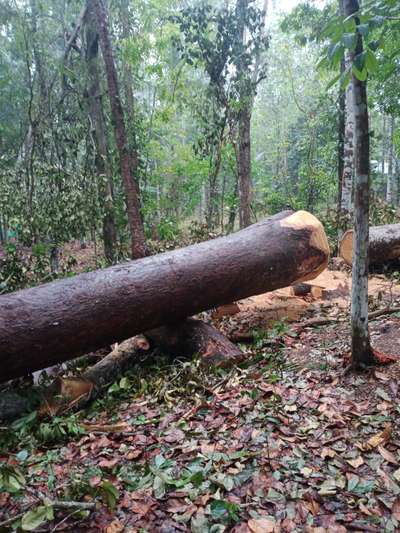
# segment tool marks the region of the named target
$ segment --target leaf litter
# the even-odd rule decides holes
[[[203,370],[196,361],[151,368],[139,376],[127,375],[122,384],[110,387],[108,397],[98,401],[74,419],[81,431],[53,443],[34,441],[30,446],[25,438],[11,448],[4,444],[0,460],[0,522],[14,520],[3,526],[4,530],[68,531],[143,532],[214,532],[231,531],[236,533],[293,532],[400,531],[399,409],[398,384],[400,373],[399,363],[368,370],[363,373],[343,373],[349,348],[347,321],[342,319],[340,335],[335,321],[319,329],[277,324],[266,332],[255,332],[251,359],[231,370]],[[388,345],[387,331],[397,339],[400,321],[397,317],[388,317],[372,324],[374,343]],[[95,504],[91,509],[59,509],[51,503],[55,500]]]

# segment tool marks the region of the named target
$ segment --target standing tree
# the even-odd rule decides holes
[[[237,71],[239,100],[238,123],[238,159],[237,163],[238,169],[239,215],[239,219],[240,227],[243,228],[251,224],[251,205],[250,201],[251,193],[251,142],[250,138],[251,120],[251,110],[253,95],[251,73],[249,70],[249,66],[246,62],[246,22],[248,19],[247,13],[249,8],[249,0],[237,0],[236,11],[238,34],[238,48]]]
[[[251,223],[251,156],[250,131],[252,107],[258,84],[265,78],[265,69],[262,63],[262,52],[267,48],[268,40],[264,32],[266,0],[262,11],[254,4],[254,0],[238,0],[234,9],[226,5],[221,10],[208,4],[183,9],[173,20],[179,24],[181,38],[175,40],[175,44],[182,57],[188,64],[203,68],[208,78],[208,95],[210,102],[208,115],[212,115],[204,129],[204,137],[200,144],[211,154],[210,177],[210,193],[216,193],[216,182],[221,165],[221,151],[226,140],[225,129],[229,126],[229,139],[235,152],[238,178],[239,208],[240,227],[245,227]]]
[[[113,199],[113,190],[112,171],[107,139],[106,126],[100,87],[100,80],[98,64],[98,34],[95,21],[95,14],[92,6],[89,2],[89,6],[86,17],[86,62],[89,80],[88,95],[88,103],[90,120],[95,142],[96,155],[95,156],[95,163],[100,183],[100,191],[103,202],[104,215],[103,216],[103,233],[104,253],[107,260],[110,263],[114,262],[115,258],[116,232]]]
[[[354,105],[353,82],[351,79],[345,91],[345,122],[343,150],[343,171],[341,183],[340,224],[340,233],[343,233],[350,226],[353,209],[353,190],[354,160],[355,112]],[[345,62],[345,68],[351,71],[351,63],[350,52],[347,52]]]
[[[354,143],[355,153],[354,216],[354,233],[352,279],[351,322],[352,336],[352,365],[357,368],[375,361],[370,343],[368,323],[368,265],[369,225],[370,164],[370,149],[367,92],[367,70],[357,68],[357,63],[363,56],[363,44],[358,15],[359,7],[358,0],[344,0],[344,14],[346,18],[353,18],[356,25],[356,30],[355,46],[349,48],[349,56],[352,66],[352,72],[351,83],[353,87],[354,124],[355,141]]]
[[[102,0],[91,0],[96,14],[100,44],[104,60],[107,79],[109,96],[116,140],[117,148],[119,153],[121,169],[121,173],[125,191],[127,209],[127,213],[131,236],[131,250],[132,258],[136,258],[143,257],[146,253],[146,248],[143,224],[140,211],[139,190],[139,185],[137,177],[133,173],[133,169],[138,169],[137,153],[129,150],[129,146],[125,124],[124,115],[121,102],[118,78],[113,55],[110,39],[107,12]]]

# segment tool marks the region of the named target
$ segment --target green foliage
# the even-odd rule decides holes
[[[72,414],[64,417],[56,416],[48,421],[39,421],[37,412],[33,411],[27,415],[16,420],[11,424],[9,428],[2,428],[1,441],[3,449],[14,449],[17,447],[28,449],[32,449],[36,446],[51,446],[65,442],[72,438],[85,434],[85,431],[79,422],[79,416]]]
[[[0,492],[8,492],[12,494],[21,493],[24,489],[26,482],[25,478],[19,468],[7,463],[2,463],[0,466]]]
[[[21,527],[23,531],[34,531],[41,525],[46,522],[54,519],[54,508],[50,505],[42,505],[34,508],[25,513],[22,518],[21,523]]]
[[[239,508],[237,504],[224,500],[215,500],[210,504],[211,515],[215,520],[225,522],[225,523],[238,522],[240,519],[238,514]]]

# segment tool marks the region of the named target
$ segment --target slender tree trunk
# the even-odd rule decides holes
[[[240,110],[239,127],[239,210],[240,227],[243,228],[251,224],[251,211],[250,207],[251,193],[251,150],[250,131],[251,113],[247,104],[244,104],[244,108]]]
[[[337,223],[338,233],[338,238],[340,239],[342,231],[340,218],[341,216],[342,188],[344,168],[344,155],[345,123],[345,93],[340,87],[339,90],[338,127],[337,149],[338,163],[338,168],[337,166],[338,174],[338,219]],[[341,66],[341,73],[345,73],[345,61],[342,59]]]
[[[369,125],[367,94],[367,81],[360,81],[353,73],[352,77],[354,110],[355,156],[354,233],[352,280],[351,322],[352,336],[352,363],[355,368],[374,362],[374,357],[370,343],[368,323],[368,265],[369,227],[370,154]],[[346,17],[350,17],[359,10],[359,4],[357,0],[344,0],[344,13]],[[361,33],[357,33],[357,43],[355,51],[351,53],[351,62],[356,54],[362,54],[363,46]],[[358,17],[355,23],[359,23]]]
[[[123,60],[122,70],[123,72],[123,80],[126,104],[127,108],[128,126],[127,130],[130,147],[133,154],[133,158],[135,162],[138,162],[137,147],[137,143],[135,133],[135,121],[136,117],[135,108],[135,102],[133,88],[133,76],[131,67],[129,63]],[[125,40],[131,36],[131,31],[129,25],[129,15],[128,8],[129,0],[128,2],[124,1],[121,7],[121,13],[122,36]],[[137,172],[137,168],[135,168],[133,172]]]
[[[86,58],[89,81],[88,95],[89,99],[89,113],[95,136],[96,154],[95,162],[100,183],[100,193],[102,198],[104,211],[103,220],[103,233],[104,253],[106,258],[109,263],[113,263],[115,259],[116,232],[114,212],[112,172],[109,154],[104,113],[102,103],[102,98],[100,92],[100,79],[98,65],[98,34],[96,28],[94,12],[89,1],[89,7],[87,15],[86,34]]]
[[[251,76],[247,71],[243,61],[239,61],[240,90],[240,107],[238,119],[238,168],[239,184],[238,188],[239,194],[239,215],[240,227],[243,228],[251,224],[251,210],[250,206],[251,196],[251,142],[250,138],[252,94],[251,87]],[[246,14],[249,0],[237,0],[236,10],[238,21],[239,40],[243,43],[243,50],[245,45]]]
[[[133,169],[138,169],[137,155],[131,153],[129,149],[122,106],[121,102],[118,79],[113,54],[110,40],[107,13],[102,0],[92,0],[96,15],[99,36],[107,77],[108,89],[117,147],[119,153],[121,168],[121,174],[124,186],[126,199],[128,220],[131,236],[131,252],[133,258],[143,257],[146,253],[146,248],[143,224],[140,211],[139,190],[139,185],[137,179],[133,173]]]
[[[395,204],[397,195],[393,161],[394,159],[394,131],[395,119],[393,114],[390,118],[389,135],[388,163],[387,187],[386,190],[386,201],[391,204]]]
[[[383,115],[382,128],[382,133],[381,154],[381,173],[382,187],[386,186],[385,185],[385,170],[386,148],[386,117],[384,113]]]
[[[339,238],[343,233],[350,226],[353,210],[353,187],[354,165],[354,131],[355,127],[354,90],[354,85],[352,79],[346,88],[345,97],[345,124],[343,154],[343,171],[341,183],[342,188],[341,192],[340,217],[340,225]],[[346,56],[346,68],[351,68],[351,60],[349,55]]]

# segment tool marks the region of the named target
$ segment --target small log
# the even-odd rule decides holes
[[[187,319],[177,324],[165,326],[146,332],[145,336],[163,352],[171,354],[176,357],[182,356],[186,358],[198,353],[204,365],[214,365],[222,367],[227,367],[240,362],[245,358],[245,355],[239,347],[234,344],[214,327],[199,320],[193,319]]]
[[[139,335],[116,345],[112,351],[95,364],[84,371],[80,377],[58,377],[44,389],[34,386],[23,396],[16,391],[5,391],[0,394],[0,420],[12,420],[21,416],[26,412],[39,407],[39,414],[53,416],[59,413],[73,408],[78,409],[82,408],[91,400],[101,395],[105,387],[114,381],[130,367],[147,357],[150,349],[150,344],[144,336]]]
[[[0,382],[39,370],[122,340],[172,321],[177,322],[200,312],[250,296],[262,293],[314,278],[327,267],[329,256],[329,247],[322,224],[310,213],[300,211],[295,213],[284,212],[264,220],[233,234],[173,251],[61,280],[0,296]]]
[[[396,260],[400,259],[400,224],[385,225],[370,227],[369,248],[369,259],[370,265],[381,265]],[[339,255],[348,265],[352,266],[353,236],[353,230],[348,230],[342,237],[339,247]]]
[[[112,351],[94,365],[90,367],[79,377],[72,377],[58,378],[46,389],[39,413],[53,416],[63,411],[71,409],[81,409],[91,400],[99,397],[107,386],[118,379],[127,369],[142,360],[143,356],[147,356],[151,346],[145,336],[139,335],[126,340],[119,344],[116,344]]]

